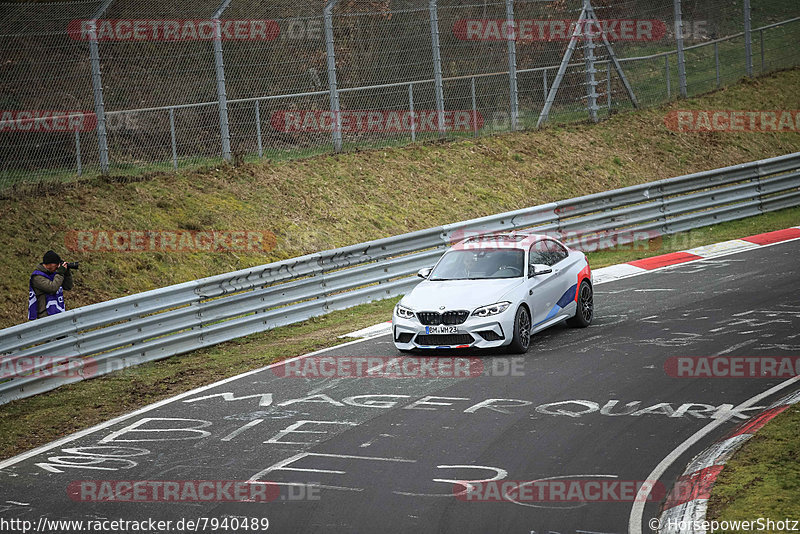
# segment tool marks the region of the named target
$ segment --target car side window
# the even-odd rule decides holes
[[[548,263],[549,259],[549,253],[546,246],[542,240],[532,244],[530,248],[529,257],[529,265],[538,264],[542,264],[551,265]]]
[[[551,263],[547,265],[554,265],[567,257],[568,253],[565,248],[558,243],[549,239],[546,243],[547,243],[547,249],[549,253]]]

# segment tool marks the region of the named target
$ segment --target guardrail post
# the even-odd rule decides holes
[[[507,31],[514,27],[513,36],[507,36],[509,75],[510,108],[511,120],[511,130],[515,132],[518,128],[518,115],[519,111],[518,104],[518,90],[516,64],[516,43],[517,35],[516,26],[514,23],[514,11],[513,0],[506,0],[506,20]]]
[[[342,137],[339,96],[337,80],[333,29],[332,18],[332,12],[338,0],[327,0],[323,13],[324,15],[324,29],[325,35],[328,78],[330,97],[330,108],[332,116],[332,136],[334,152],[342,152]]]
[[[231,161],[231,150],[229,124],[227,101],[222,44],[221,25],[218,13],[213,20],[214,26],[214,47],[216,78],[217,91],[222,149],[222,156],[225,161]],[[226,6],[230,0],[224,4]]]
[[[259,159],[263,157],[262,131],[261,130],[260,105],[260,101],[255,99],[255,115],[256,125],[257,143]]]
[[[442,77],[442,71],[441,52],[439,38],[438,17],[437,0],[429,0],[429,14],[431,31],[433,63],[434,71],[435,96],[439,137],[444,137],[446,133],[445,129],[444,112],[443,82]]]
[[[745,49],[746,69],[746,73],[750,78],[753,74],[752,55],[751,15],[750,0],[744,0],[744,33]]]
[[[687,87],[684,50],[683,30],[681,4],[681,0],[674,0],[674,26],[677,49],[677,57],[679,81],[680,94],[682,98],[687,98]]]

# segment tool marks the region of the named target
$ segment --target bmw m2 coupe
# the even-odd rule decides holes
[[[397,304],[392,317],[393,338],[397,350],[468,348],[504,348],[514,353],[525,353],[528,349],[531,335],[564,320],[571,326],[586,327],[591,323],[593,316],[592,274],[585,255],[548,236],[520,232],[481,235],[462,240],[447,250],[434,267],[421,269],[418,274],[423,280]]]

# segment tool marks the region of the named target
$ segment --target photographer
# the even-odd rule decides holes
[[[78,263],[69,264],[62,261],[58,254],[51,250],[45,253],[41,264],[36,267],[30,278],[29,286],[28,319],[32,320],[66,311],[63,290],[71,290],[73,286],[72,269],[77,269]]]

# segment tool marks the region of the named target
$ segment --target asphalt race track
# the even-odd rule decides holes
[[[559,325],[535,336],[528,354],[518,359],[507,355],[460,353],[484,369],[478,376],[457,378],[283,378],[275,368],[259,370],[137,413],[33,455],[4,463],[0,504],[5,519],[64,519],[195,520],[199,518],[269,518],[269,532],[460,533],[627,532],[633,504],[630,499],[605,502],[467,501],[454,497],[461,487],[456,481],[498,478],[528,482],[547,478],[642,481],[680,444],[714,420],[726,419],[671,464],[659,481],[668,489],[694,454],[778,398],[798,388],[795,382],[739,412],[734,407],[783,382],[785,378],[675,378],[667,375],[663,363],[672,356],[800,356],[800,239],[712,259],[684,264],[595,286],[596,322],[582,330]],[[85,480],[172,480],[278,481],[280,494],[273,502],[82,502],[67,495],[70,484]],[[323,356],[398,356],[388,335],[324,351]],[[659,516],[659,499],[645,504],[641,528],[646,534],[648,519]]]

